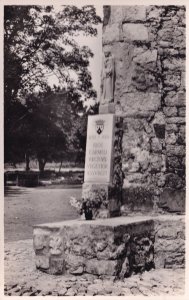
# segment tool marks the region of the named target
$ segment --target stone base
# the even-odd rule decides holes
[[[100,104],[99,109],[99,114],[110,114],[108,113],[113,114],[115,113],[115,104],[113,103],[109,103],[107,104]]]
[[[97,207],[93,208],[93,217],[94,219],[99,218],[104,218],[120,216],[120,210],[122,193],[122,189],[117,187],[113,187],[113,186],[109,184],[91,183],[84,183],[82,187],[82,198],[84,199],[88,199],[93,200],[97,203]]]
[[[52,274],[63,274],[68,273],[78,275],[85,273],[97,275],[117,276],[121,278],[129,276],[132,272],[136,272],[144,270],[148,270],[154,266],[154,260],[153,256],[154,248],[154,224],[152,219],[143,217],[133,218],[118,217],[120,218],[87,221],[81,220],[63,221],[65,222],[37,225],[34,227],[33,240],[34,244],[36,267],[44,272]]]

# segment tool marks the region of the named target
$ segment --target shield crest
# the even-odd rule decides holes
[[[99,135],[103,132],[104,128],[104,121],[102,120],[97,120],[96,123],[96,131]]]

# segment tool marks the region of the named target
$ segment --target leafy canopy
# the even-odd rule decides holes
[[[85,101],[96,98],[96,92],[93,88],[91,80],[91,75],[88,69],[89,65],[89,61],[93,54],[89,47],[80,45],[76,41],[75,36],[82,34],[88,36],[97,36],[97,26],[101,21],[93,6],[86,6],[79,8],[75,6],[62,6],[58,11],[52,6],[5,6],[4,13],[4,84],[5,106],[5,152],[8,160],[17,153],[22,157],[28,151],[37,157],[42,157],[46,159],[51,159],[63,149],[69,151],[81,149],[80,137],[83,145],[86,143],[81,137],[85,132],[86,128],[86,121],[84,105]],[[49,79],[53,76],[57,78],[59,87],[49,87]],[[66,97],[62,96],[62,91],[66,93]]]
[[[57,78],[61,87],[71,91],[77,88],[80,97],[85,100],[89,97],[95,97],[95,92],[92,87],[91,76],[88,70],[89,60],[93,55],[89,47],[79,45],[73,37],[79,34],[94,36],[98,33],[96,26],[100,21],[93,6],[86,6],[79,8],[75,6],[63,6],[58,12],[51,6],[5,6],[4,23],[5,33],[4,37],[5,41],[5,89],[8,88],[11,78],[12,92],[11,94],[13,98],[38,91],[45,90],[48,84],[48,78],[53,75]]]

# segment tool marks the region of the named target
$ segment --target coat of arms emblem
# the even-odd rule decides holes
[[[100,135],[102,132],[104,128],[104,120],[100,120],[100,119],[96,121],[96,132]]]

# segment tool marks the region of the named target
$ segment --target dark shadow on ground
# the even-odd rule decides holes
[[[20,187],[10,186],[5,186],[4,189],[4,196],[6,197],[10,196],[12,197],[16,197],[21,194],[27,194],[30,192],[28,191],[29,187],[28,189]]]

